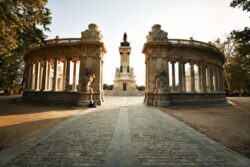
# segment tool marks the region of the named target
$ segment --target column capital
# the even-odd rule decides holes
[[[73,62],[76,62],[80,60],[79,57],[74,57],[70,60]]]

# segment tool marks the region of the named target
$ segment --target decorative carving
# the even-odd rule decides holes
[[[158,92],[165,92],[169,91],[169,79],[168,75],[164,69],[163,68],[163,64],[161,64],[161,69],[159,73],[159,70],[155,76],[154,82],[155,86],[155,91]]]
[[[87,92],[93,92],[93,88],[91,88],[91,84],[92,84],[95,78],[95,73],[91,72],[90,73],[87,69],[87,77],[85,85],[86,85],[85,90]]]
[[[159,72],[159,73],[155,75],[155,90],[157,91],[161,90],[159,91],[167,91],[169,87],[169,80],[168,76],[165,71],[163,71]]]
[[[82,32],[81,35],[82,35],[81,38],[82,41],[100,41],[100,42],[102,41],[102,37],[101,33],[98,29],[98,26],[97,25],[92,23],[93,24],[89,24],[88,29]]]
[[[157,24],[155,24],[154,26],[153,24],[152,30],[151,30],[146,38],[147,38],[147,42],[152,42],[156,41],[165,42],[168,40],[168,33],[162,30],[161,29],[161,25]]]

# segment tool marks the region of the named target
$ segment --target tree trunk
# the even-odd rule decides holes
[[[225,76],[225,80],[228,88],[229,94],[231,97],[232,93],[233,95],[230,83],[229,78]]]

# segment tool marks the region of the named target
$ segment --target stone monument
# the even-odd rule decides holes
[[[161,29],[161,25],[154,24],[148,34],[142,51],[145,55],[146,72],[145,97],[144,101],[147,105],[151,105],[159,107],[165,107],[173,105],[198,105],[221,104],[226,104],[226,99],[224,93],[223,66],[225,59],[224,55],[214,46],[209,43],[195,40],[191,37],[189,40],[181,39],[168,39],[168,33]],[[190,74],[187,74],[186,68],[188,70]]]
[[[106,51],[104,44],[102,41],[102,35],[97,25],[92,22],[81,34],[81,38],[59,38],[57,35],[56,39],[47,40],[47,44],[39,46],[31,46],[30,50],[23,56],[26,64],[25,69],[25,78],[26,78],[23,96],[23,99],[29,102],[34,102],[52,104],[60,104],[82,106],[88,106],[91,104],[101,105],[104,101],[104,92],[102,88],[103,82],[103,58]]]
[[[128,34],[124,33],[123,40],[124,41],[120,43],[119,51],[120,53],[120,68],[117,68],[116,70],[114,83],[114,87],[112,93],[114,95],[121,95],[128,96],[135,95],[139,92],[138,91],[136,88],[136,82],[134,73],[134,69],[129,65],[129,57],[131,50],[130,44],[127,40],[127,35]]]

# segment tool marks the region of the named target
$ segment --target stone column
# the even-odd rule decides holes
[[[165,63],[166,63],[166,68],[165,66],[166,70],[165,69],[166,73],[168,79],[167,86],[168,84],[167,90],[169,93],[169,61],[167,59]]]
[[[64,60],[63,65],[63,71],[62,84],[62,90],[65,90],[66,81],[66,77],[67,65],[67,60]]]
[[[208,64],[207,67],[206,73],[207,79],[207,91],[210,92],[211,92],[211,87],[210,82],[211,84],[210,79],[211,77],[209,76],[211,75],[210,72],[210,67]]]
[[[98,59],[98,61],[96,61],[97,69],[99,70],[96,70],[96,78],[95,83],[97,86],[96,90],[94,91],[102,93],[101,92],[102,88],[101,81],[101,72],[102,64],[101,66],[102,60],[100,57],[96,59]]]
[[[39,90],[42,90],[43,74],[44,64],[42,64],[44,63],[40,64],[40,68],[39,81],[40,79],[39,84]]]
[[[74,61],[73,62],[73,77],[72,90],[75,91],[76,91],[76,62],[77,64],[76,60]]]
[[[172,62],[172,92],[176,91],[175,90],[175,62]]]
[[[185,68],[185,64],[183,61],[182,66],[182,78],[183,86],[182,84],[183,88],[183,91],[186,92],[186,81]]]
[[[102,57],[101,62],[101,68],[100,66],[101,70],[101,75],[100,73],[101,77],[101,101],[104,102],[105,101],[104,96],[103,83],[103,66],[104,62]]]
[[[201,92],[207,92],[207,82],[206,77],[207,79],[206,72],[206,68],[204,64],[199,65],[201,66]]]
[[[52,91],[56,91],[57,89],[57,81],[58,73],[57,75],[58,71],[57,72],[58,68],[57,70],[58,66],[58,61],[56,58],[54,61],[54,71],[53,76],[54,74],[53,80]]]
[[[199,92],[202,92],[202,73],[201,64],[198,64],[198,71],[199,85]]]
[[[182,92],[183,92],[183,77],[182,75],[183,71],[182,67],[183,69],[183,67],[181,62],[178,62],[178,66],[179,78],[179,90],[177,91]]]
[[[48,70],[47,77],[47,90],[50,90],[50,85],[51,77],[50,79],[51,75],[51,65],[49,60],[48,63],[48,68],[47,72]]]
[[[70,78],[70,60],[67,60],[66,71],[65,87],[65,91],[70,91],[70,86],[69,82]]]
[[[224,74],[223,67],[221,66],[219,67],[220,77],[220,82],[221,80],[220,85],[220,91],[223,92],[224,92]]]
[[[207,69],[208,81],[208,88],[209,92],[213,92],[214,91],[213,80],[213,73],[212,66],[213,65],[209,64]]]
[[[145,74],[145,90],[144,103],[147,103],[147,99],[148,99],[147,95],[148,91],[148,70],[149,68],[148,59],[146,55],[145,60],[145,69],[146,67]]]
[[[151,89],[152,85],[151,81],[152,75],[151,77],[152,73],[151,71],[152,67],[152,58],[149,58],[148,61],[148,93],[151,92],[152,88]]]
[[[219,92],[219,81],[220,83],[219,78],[218,68],[216,64],[214,67],[215,84],[215,91],[218,92]]]
[[[32,67],[32,71],[31,84],[31,89],[34,90],[35,90],[35,89],[36,85],[35,87],[36,83],[35,85],[36,79],[36,74],[35,76],[36,72],[36,63],[34,63]]]
[[[148,80],[150,80],[149,84],[150,90],[150,92],[153,92],[155,87],[155,77],[154,79],[155,76],[157,64],[157,59],[155,58],[151,58],[150,70],[149,77],[150,75],[150,79]]]
[[[145,58],[145,70],[146,68],[145,73],[145,93],[147,91],[147,87],[148,83],[147,84],[148,80],[148,76],[146,75],[148,75],[148,71],[147,58]]]
[[[40,79],[39,81],[40,75],[39,77],[40,71],[40,62],[37,62],[36,65],[36,69],[35,70],[36,74],[35,83],[35,90],[38,91],[39,89],[39,85]]]
[[[43,74],[42,89],[44,91],[48,90],[47,89],[47,81],[48,83],[47,79],[48,81],[47,75],[48,77],[48,62],[46,59],[44,62]]]
[[[194,68],[194,64],[192,63],[190,63],[190,67],[191,77],[191,92],[195,92],[195,79]]]

